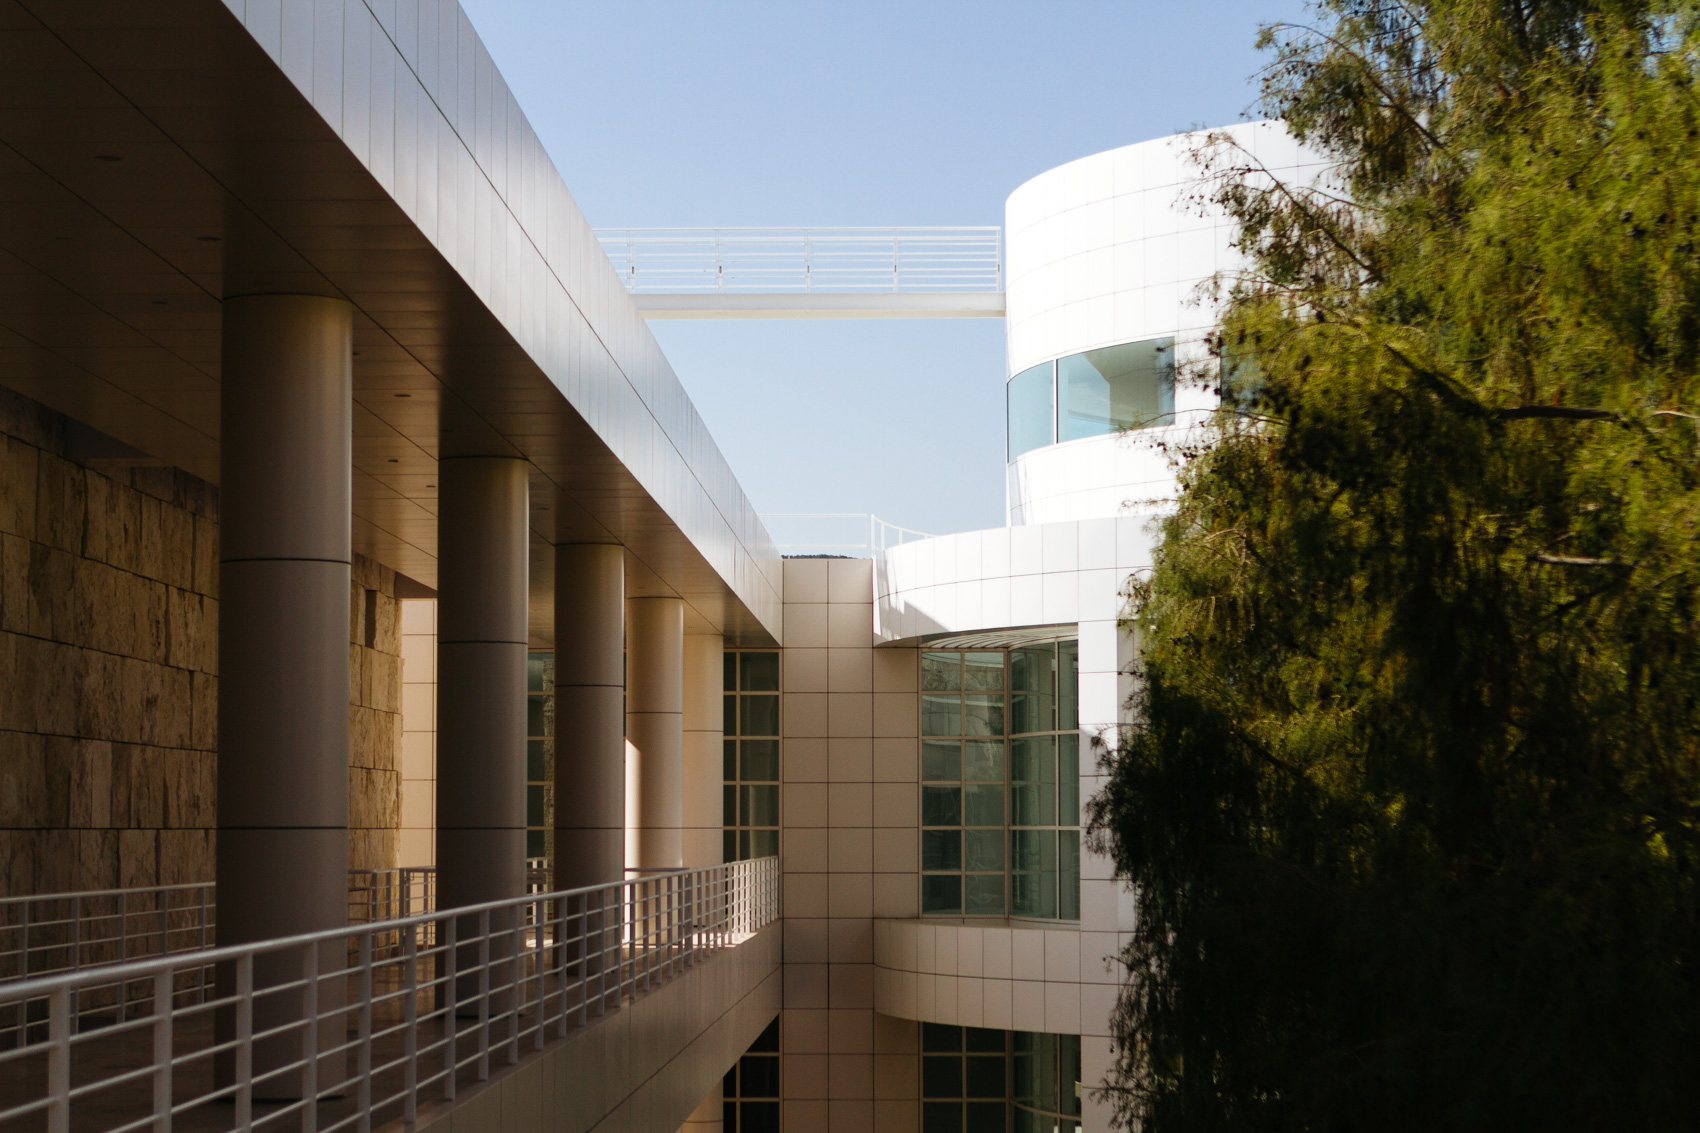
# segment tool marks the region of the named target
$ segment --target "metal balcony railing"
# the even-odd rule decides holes
[[[725,228],[633,228],[596,230],[596,236],[630,293],[642,295],[724,293],[799,294],[920,293],[1001,293],[1001,228],[994,226],[977,227]]]
[[[453,1101],[461,1088],[609,1013],[773,922],[778,912],[778,859],[764,858],[389,920],[250,945],[208,949],[0,984],[0,1128],[45,1128],[50,1133],[112,1133],[145,1127],[168,1132],[176,1122],[201,1130],[365,1130],[397,1118],[412,1123],[422,1102]],[[141,998],[121,994],[133,986],[147,989]]]

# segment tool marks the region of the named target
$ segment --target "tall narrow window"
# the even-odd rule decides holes
[[[921,732],[921,906],[923,914],[1078,919],[1079,830],[1076,644],[1069,640],[1009,650],[935,650],[922,653]]]
[[[775,1017],[723,1079],[723,1133],[778,1133],[780,1126],[779,1098],[780,1070],[779,1018]]]
[[[724,653],[723,776],[724,857],[729,861],[778,855],[779,849],[779,788],[780,742],[779,652],[765,650],[739,650]]]
[[[555,700],[554,695],[554,657],[552,653],[529,653],[527,660],[527,723],[526,856],[532,859],[551,858],[553,851],[553,773]]]

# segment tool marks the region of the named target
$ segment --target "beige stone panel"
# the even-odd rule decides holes
[[[881,648],[873,650],[872,666],[873,678],[873,691],[877,693],[919,692],[918,662],[919,650],[907,648]]]
[[[186,589],[192,587],[194,576],[193,540],[194,517],[180,508],[162,505],[160,509],[161,552],[159,580],[168,585]],[[91,480],[97,477],[91,473]]]
[[[198,672],[191,675],[191,737],[190,746],[201,751],[215,751],[217,743],[217,678],[210,673]]]
[[[829,779],[834,782],[869,782],[872,778],[872,740],[864,737],[844,738],[840,737],[827,740]]]
[[[160,884],[179,884],[208,882],[214,877],[216,831],[209,829],[173,830],[160,830],[158,837],[158,868]]]
[[[919,774],[919,742],[917,738],[889,738],[875,737],[873,741],[874,761],[874,779],[881,782],[917,783]]]
[[[0,436],[0,532],[32,538],[35,531],[36,493],[39,452],[37,448],[10,437]]]
[[[164,502],[151,496],[143,495],[140,500],[140,526],[137,558],[135,568],[137,573],[154,580],[165,581],[167,576],[166,561],[169,555],[165,540],[163,515],[166,509]]]
[[[783,1014],[781,1033],[781,1051],[783,1055],[802,1054],[826,1054],[829,1048],[829,1012],[825,1010],[801,1009],[786,1009]]]
[[[158,831],[154,829],[128,829],[118,831],[119,861],[119,885],[124,888],[147,887],[159,884],[157,852],[158,846]]]
[[[829,944],[829,962],[835,964],[869,964],[873,962],[873,922],[865,917],[851,920],[834,920]]]
[[[63,796],[50,788],[49,760],[46,737],[14,731],[0,732],[0,827],[15,829],[64,825]]]
[[[829,966],[829,1006],[834,1009],[858,1009],[871,1010],[873,1006],[873,968],[871,964],[833,964]]]
[[[85,470],[58,456],[44,452],[38,456],[35,539],[39,542],[75,554],[81,554],[85,514],[86,495]]]
[[[193,520],[192,577],[191,588],[201,594],[216,598],[218,593],[219,540],[216,520],[196,515]]]

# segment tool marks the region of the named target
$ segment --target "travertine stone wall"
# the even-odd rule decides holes
[[[24,397],[0,389],[0,896],[211,880],[216,816],[218,493],[215,487],[175,469],[140,466],[121,458],[114,443]],[[351,588],[351,865],[387,865],[395,862],[400,731],[400,644],[393,572],[363,558],[355,563]]]

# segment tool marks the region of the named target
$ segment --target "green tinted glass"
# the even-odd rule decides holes
[[[1005,868],[1004,853],[1004,829],[970,829],[964,832],[965,846],[964,861],[966,870],[973,872],[999,871],[1000,903],[1001,899],[1001,872]]]
[[[1005,789],[1002,783],[972,783],[964,786],[964,815],[963,824],[969,826],[995,826],[1001,829],[1005,823],[1004,803]]]
[[[922,779],[928,781],[948,780],[952,781],[961,779],[961,743],[954,741],[931,741],[922,741]]]
[[[963,654],[963,689],[970,691],[998,691],[1004,688],[1004,654],[1000,652],[971,652]]]
[[[959,870],[962,865],[962,837],[960,829],[923,830],[921,836],[921,852],[922,870],[927,871]]]
[[[926,736],[951,736],[960,735],[962,731],[961,708],[961,697],[952,695],[923,695],[921,699],[921,735]]]
[[[775,695],[746,695],[741,698],[741,721],[740,734],[746,736],[777,736],[779,732],[779,697]]]
[[[923,653],[921,659],[921,687],[923,691],[958,691],[961,687],[961,654],[954,652]]]
[[[961,817],[961,789],[956,787],[922,786],[921,822],[923,826],[959,826]]]
[[[775,739],[741,741],[742,779],[753,781],[777,781],[779,777],[779,741]]]
[[[963,697],[963,734],[973,736],[1004,736],[1004,698],[1001,694],[969,693]]]
[[[742,824],[750,826],[778,826],[778,805],[779,789],[777,785],[745,785],[741,787],[744,816]]]
[[[1002,916],[1005,910],[1004,899],[1005,876],[1002,872],[993,874],[967,874],[964,878],[964,914],[974,916]]]
[[[1003,782],[1004,776],[1004,743],[1000,740],[968,740],[965,744],[965,773],[963,777],[970,780]]]
[[[775,652],[745,652],[740,654],[741,674],[741,691],[779,691],[779,655]]]
[[[934,914],[953,914],[961,912],[961,874],[935,874],[921,876],[922,913]]]

